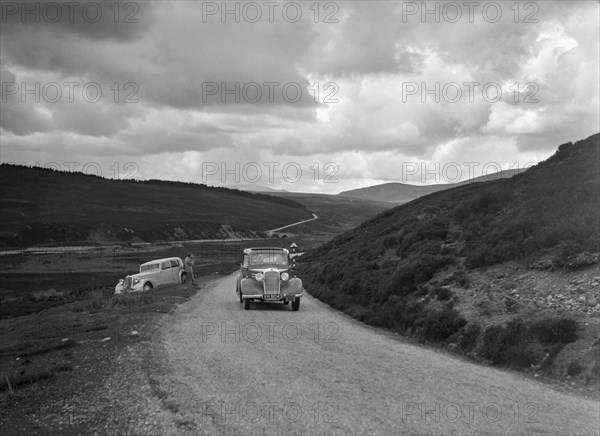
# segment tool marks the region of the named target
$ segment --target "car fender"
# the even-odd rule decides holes
[[[247,294],[251,295],[262,294],[263,290],[262,284],[252,279],[247,278],[243,278],[240,282],[240,287],[242,294]]]
[[[296,277],[290,279],[285,287],[282,287],[281,292],[284,294],[301,294],[303,291],[303,284],[301,279]]]

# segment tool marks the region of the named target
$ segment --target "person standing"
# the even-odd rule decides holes
[[[184,268],[188,276],[188,280],[191,279],[192,284],[196,285],[195,280],[195,278],[193,269],[194,261],[194,255],[190,253],[191,254],[188,254],[184,261]]]

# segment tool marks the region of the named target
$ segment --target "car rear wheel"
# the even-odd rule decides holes
[[[243,306],[244,310],[249,310],[250,308],[250,300],[248,299],[243,299]]]
[[[151,283],[145,283],[143,287],[143,290],[145,291],[149,291],[154,288],[153,287]]]
[[[187,283],[187,274],[185,273],[184,272],[181,276],[181,284],[183,284]]]
[[[292,310],[294,311],[298,311],[300,306],[300,299],[298,298],[292,302]]]

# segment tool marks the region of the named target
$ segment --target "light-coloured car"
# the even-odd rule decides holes
[[[187,280],[187,274],[184,268],[184,264],[181,258],[175,257],[159,259],[150,261],[140,265],[139,273],[126,276],[124,279],[120,279],[115,288],[115,294],[129,292],[148,291],[161,284],[176,283],[184,284]]]
[[[236,286],[236,293],[245,310],[250,309],[250,302],[281,302],[285,304],[291,303],[292,311],[298,311],[300,304],[300,300],[303,295],[303,287],[302,280],[297,277],[291,264],[289,250],[276,247],[267,247],[265,248],[248,248],[243,251],[243,258]]]

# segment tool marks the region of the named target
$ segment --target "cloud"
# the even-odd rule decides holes
[[[172,179],[199,180],[203,161],[238,162],[296,161],[309,168],[313,162],[339,162],[339,186],[311,183],[305,177],[291,188],[333,191],[378,181],[395,180],[404,162],[445,162],[496,159],[504,165],[549,156],[560,143],[583,138],[599,131],[599,28],[597,3],[574,2],[564,6],[558,2],[500,3],[502,15],[497,23],[482,12],[483,5],[477,5],[471,20],[463,8],[461,19],[452,23],[450,5],[440,2],[426,3],[425,8],[440,11],[424,16],[419,2],[360,2],[300,3],[302,17],[296,21],[285,3],[278,3],[272,13],[263,5],[259,22],[248,22],[251,5],[235,2],[225,4],[232,14],[221,16],[223,2],[168,2],[120,3],[117,22],[113,3],[101,3],[102,18],[90,23],[94,6],[79,2],[88,15],[52,22],[51,9],[40,9],[40,23],[6,9],[3,3],[1,51],[2,103],[0,122],[2,161],[36,161],[41,159],[93,161],[132,161],[140,164],[140,173]],[[102,90],[101,98],[94,102],[81,91],[92,83]],[[63,98],[54,102],[49,92],[55,82],[62,90]],[[40,86],[39,101],[22,89],[31,89]],[[71,102],[67,83],[78,83]],[[499,89],[502,95],[495,102],[491,100]],[[207,8],[217,7],[214,14],[207,14]],[[127,15],[138,22],[125,23]]]

